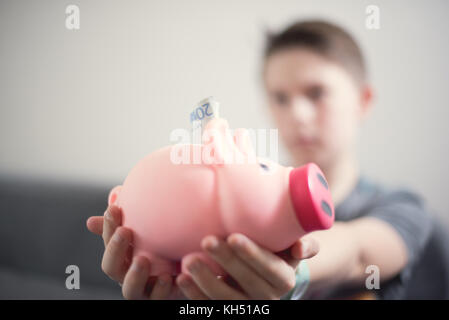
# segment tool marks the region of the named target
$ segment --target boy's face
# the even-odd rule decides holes
[[[299,165],[309,162],[314,162],[325,168],[354,148],[358,126],[361,119],[368,109],[370,94],[358,87],[348,72],[341,66],[310,50],[299,48],[288,48],[275,53],[266,60],[264,80],[269,105],[280,135],[283,141],[295,160],[295,165]]]

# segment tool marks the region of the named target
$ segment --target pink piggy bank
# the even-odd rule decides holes
[[[334,220],[334,209],[328,185],[321,171],[313,162],[299,168],[283,167],[271,161],[256,159],[247,130],[237,129],[232,137],[225,119],[215,118],[208,123],[203,133],[203,143],[168,146],[151,153],[143,159],[130,171],[123,184],[112,189],[108,200],[109,204],[115,204],[122,209],[123,225],[133,230],[134,255],[144,255],[152,261],[151,275],[169,273],[173,275],[187,271],[182,262],[187,255],[196,254],[218,274],[223,274],[223,270],[201,250],[200,243],[202,238],[212,234],[222,238],[236,232],[244,234],[260,245],[273,252],[283,251],[308,232],[330,228]]]

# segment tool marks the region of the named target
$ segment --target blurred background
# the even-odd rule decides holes
[[[10,250],[1,250],[0,259],[8,262],[0,281],[13,287],[26,276],[29,286],[35,273],[44,272],[44,282],[57,274],[58,279],[48,286],[54,289],[42,290],[39,282],[26,292],[22,289],[0,289],[1,298],[22,297],[52,298],[56,296],[94,298],[118,297],[121,291],[99,271],[102,243],[86,231],[85,237],[74,234],[68,245],[91,250],[97,269],[88,274],[95,289],[86,294],[70,292],[64,288],[65,268],[68,264],[89,265],[88,259],[80,254],[52,264],[47,260],[63,256],[65,251],[54,241],[27,238],[28,231],[43,223],[42,236],[63,231],[59,224],[66,224],[67,230],[84,229],[85,216],[104,213],[108,188],[122,182],[133,165],[146,154],[169,143],[169,133],[175,128],[189,128],[189,114],[195,104],[204,97],[214,95],[221,105],[220,113],[233,127],[274,128],[269,118],[260,79],[261,58],[266,31],[278,31],[297,19],[324,18],[343,26],[355,36],[367,57],[370,77],[376,88],[376,102],[372,115],[363,127],[359,150],[363,173],[379,181],[394,186],[404,186],[421,193],[445,223],[449,225],[449,198],[447,194],[449,142],[449,91],[447,87],[449,80],[448,2],[444,0],[420,1],[364,1],[356,0],[334,1],[267,0],[117,1],[46,1],[0,0],[0,149],[1,215],[9,223],[3,223],[0,239],[8,244]],[[372,3],[380,8],[380,30],[366,29],[366,7]],[[66,29],[66,7],[73,4],[80,8],[80,30]],[[31,246],[47,253],[48,257],[19,254]],[[279,160],[286,165],[290,164],[286,152],[281,146]],[[11,246],[10,238],[18,234],[23,237]]]

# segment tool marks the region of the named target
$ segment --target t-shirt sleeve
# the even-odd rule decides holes
[[[387,195],[382,196],[376,204],[369,210],[365,216],[376,217],[390,224],[396,230],[403,240],[407,248],[408,256],[407,264],[396,278],[391,280],[391,282],[397,282],[397,286],[405,283],[409,277],[412,267],[419,259],[430,236],[432,227],[432,218],[423,200],[417,195],[408,191],[401,190],[388,193]],[[394,298],[399,296],[400,292],[394,292],[391,297],[383,297],[386,298]],[[394,291],[400,290],[398,287]]]

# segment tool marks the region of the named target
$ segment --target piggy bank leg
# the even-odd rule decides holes
[[[191,260],[192,259],[197,257],[198,258],[208,266],[215,275],[220,276],[224,276],[226,273],[217,262],[216,262],[205,253],[203,252],[195,252],[185,255],[181,262],[181,271],[186,274],[191,275],[189,271],[186,266]]]

